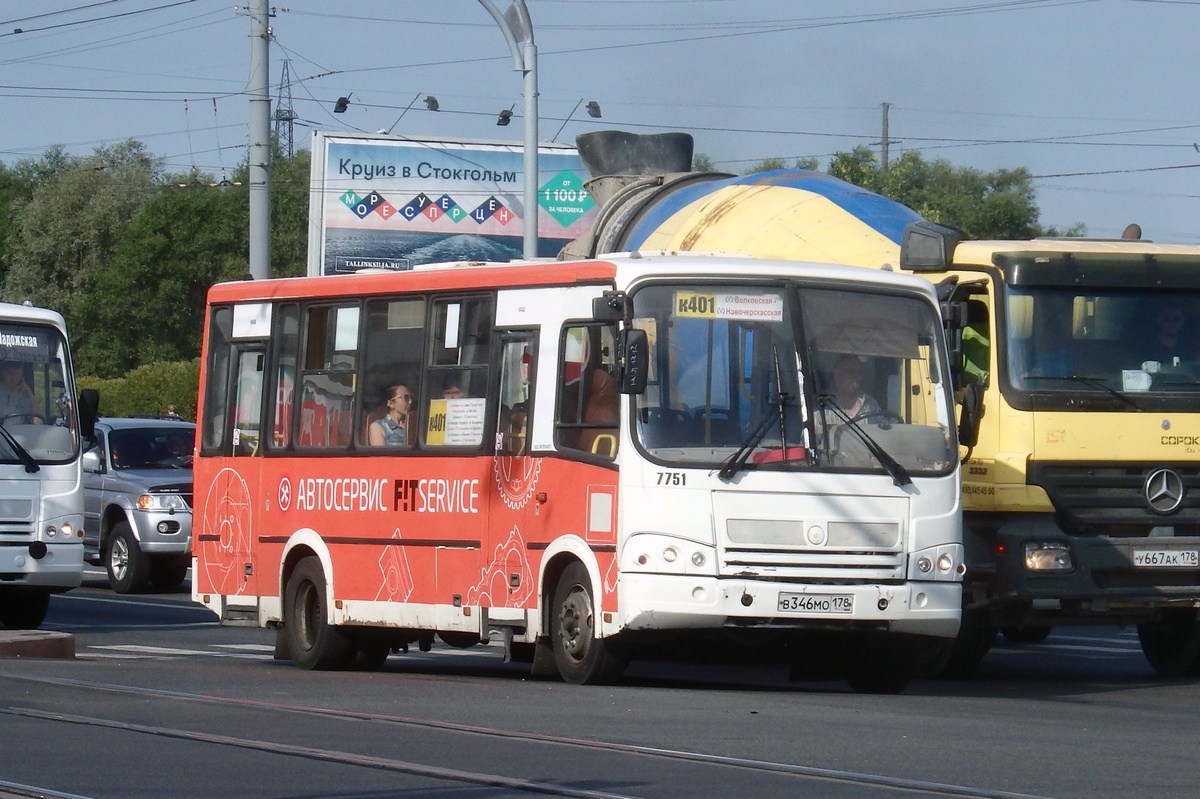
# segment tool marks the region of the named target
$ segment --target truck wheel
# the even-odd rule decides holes
[[[580,563],[576,562],[568,566],[557,583],[551,610],[550,631],[556,666],[563,680],[571,684],[601,684],[617,679],[627,663],[610,639],[597,638],[595,628],[595,605],[587,569]]]
[[[300,560],[287,583],[285,598],[285,631],[288,636],[288,649],[295,665],[308,670],[333,670],[345,668],[349,665],[354,652],[350,635],[341,627],[330,624],[326,598],[326,582],[320,560],[313,555]]]
[[[154,586],[161,589],[167,589],[178,588],[184,582],[191,560],[176,556],[156,556],[151,561],[149,579]]]
[[[29,630],[38,628],[43,622],[48,610],[50,595],[48,591],[7,589],[0,592],[0,623],[4,628],[12,630]]]
[[[1050,634],[1052,630],[1052,626],[1024,626],[1022,627],[1005,627],[1001,628],[1001,632],[1008,641],[1016,643],[1039,643],[1045,640]]]
[[[116,593],[125,594],[143,591],[148,582],[150,565],[148,557],[142,552],[128,522],[122,521],[113,526],[106,551],[106,565],[110,586]]]
[[[1138,624],[1138,635],[1144,655],[1152,667],[1162,676],[1171,678],[1197,675],[1200,671],[1200,624],[1195,611],[1188,609],[1173,609],[1164,611],[1159,621]]]

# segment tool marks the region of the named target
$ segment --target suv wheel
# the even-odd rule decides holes
[[[128,522],[123,521],[115,524],[109,539],[105,558],[110,586],[116,593],[124,594],[142,591],[148,582],[150,563],[149,559],[141,550]]]

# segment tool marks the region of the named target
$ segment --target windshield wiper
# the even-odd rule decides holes
[[[1072,373],[1067,375],[1056,376],[1042,375],[1024,375],[1022,380],[1065,380],[1079,382],[1105,392],[1128,404],[1136,410],[1141,411],[1141,407],[1125,394],[1109,386],[1104,378],[1091,376],[1085,376]]]
[[[0,421],[0,435],[4,440],[14,451],[24,466],[25,473],[35,473],[40,471],[40,466],[29,452],[7,429]]]
[[[747,440],[722,466],[717,475],[721,480],[728,481],[742,469],[752,453],[759,445],[774,422],[779,421],[781,442],[785,454],[788,450],[786,427],[786,409],[791,395],[781,390],[782,384],[781,380],[782,372],[777,347],[773,346],[776,392],[775,400],[771,404],[777,409],[778,415],[766,414]]]
[[[858,421],[850,417],[842,408],[838,406],[832,395],[823,394],[818,397],[819,402],[823,410],[832,410],[837,417],[856,435],[881,464],[897,486],[911,485],[912,480],[906,469],[864,431]]]

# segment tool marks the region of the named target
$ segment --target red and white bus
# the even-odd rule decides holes
[[[435,265],[411,271],[225,283],[209,291],[195,475],[194,597],[227,623],[277,627],[279,653],[305,668],[379,668],[391,652],[441,641],[456,646],[502,642],[508,655],[575,684],[613,679],[631,656],[702,641],[726,652],[785,651],[796,661],[829,660],[861,691],[901,691],[920,646],[955,635],[960,620],[962,566],[957,439],[938,302],[927,281],[853,267],[697,255],[633,254],[579,262]],[[866,402],[840,403],[834,365],[852,359]]]

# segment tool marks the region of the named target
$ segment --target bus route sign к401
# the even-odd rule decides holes
[[[595,202],[585,187],[578,174],[570,170],[563,170],[548,181],[539,189],[539,205],[563,227],[568,227],[578,218],[595,206]]]

